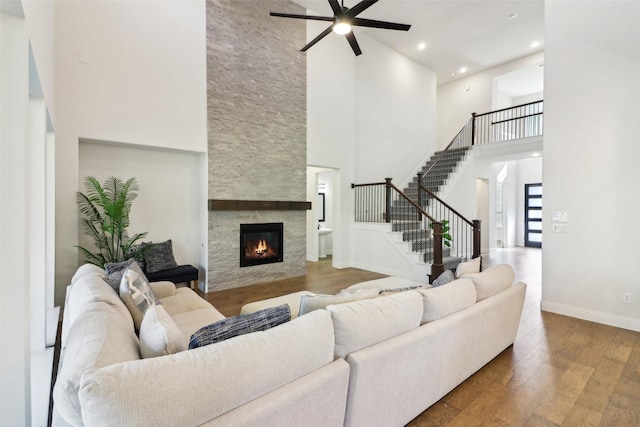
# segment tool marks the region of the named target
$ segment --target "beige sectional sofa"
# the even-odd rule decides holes
[[[77,271],[67,292],[61,341],[61,355],[54,393],[54,426],[104,426],[293,425],[342,426],[344,416],[349,369],[345,360],[334,360],[334,335],[330,314],[324,310],[299,318],[273,329],[237,337],[217,344],[154,358],[140,359],[138,340],[131,315],[118,296],[104,280],[104,271],[94,266],[84,265]],[[191,334],[201,327],[224,318],[216,309],[188,288],[177,288],[170,282],[152,283],[152,288],[187,340]]]
[[[54,425],[126,425],[323,426],[402,426],[433,404],[514,342],[524,301],[526,284],[513,282],[513,272],[509,266],[497,266],[436,288],[411,290],[327,307],[310,312],[269,330],[236,337],[216,344],[151,359],[140,359],[131,317],[102,278],[105,272],[84,265],[78,271],[67,293],[62,341],[63,349],[54,396]],[[170,283],[152,284],[155,292],[186,338],[200,327],[222,318],[221,314],[189,289],[176,289]],[[390,285],[393,278],[355,285],[354,290]],[[288,296],[289,302],[309,293]],[[406,287],[406,282],[398,280],[399,287]],[[276,299],[267,304],[279,304],[282,300]]]

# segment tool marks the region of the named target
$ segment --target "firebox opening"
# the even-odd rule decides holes
[[[263,224],[240,224],[240,267],[244,267],[278,262],[283,262],[283,223],[265,223]]]

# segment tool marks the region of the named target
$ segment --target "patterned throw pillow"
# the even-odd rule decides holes
[[[414,285],[416,286],[412,286],[393,288],[389,288],[381,289],[379,290],[379,294],[384,296],[386,295],[390,295],[396,293],[404,292],[412,290],[420,289],[424,289],[424,286],[418,285]]]
[[[141,270],[137,263],[133,262],[125,272],[120,283],[119,293],[121,298],[129,310],[133,318],[136,330],[140,330],[141,324],[147,309],[152,306],[161,304],[151,288],[147,278]]]
[[[223,341],[230,338],[237,336],[259,331],[263,331],[287,322],[291,319],[290,309],[288,304],[283,304],[278,306],[265,309],[248,314],[231,317],[224,319],[204,327],[195,332],[190,338],[189,349],[192,349]]]
[[[125,271],[132,263],[136,263],[134,259],[128,259],[118,263],[107,263],[104,265],[106,273],[106,277],[105,279],[110,286],[117,292],[119,292],[120,283]]]
[[[172,247],[172,240],[168,240],[164,242],[155,244],[150,251],[144,255],[144,259],[147,273],[155,273],[160,271],[174,268],[178,266],[174,258]]]
[[[432,284],[433,287],[437,287],[451,282],[455,280],[455,276],[453,272],[450,270],[446,270],[438,276],[434,281]]]

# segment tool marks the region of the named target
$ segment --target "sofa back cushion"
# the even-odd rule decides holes
[[[496,294],[512,286],[514,282],[514,272],[511,266],[507,264],[501,264],[489,268],[479,273],[463,275],[463,278],[471,279],[476,287],[477,297],[477,302]]]
[[[330,312],[333,321],[335,337],[335,357],[344,358],[351,353],[403,333],[419,326],[423,310],[421,296],[415,290],[377,298],[336,305],[331,305],[326,308]]]
[[[67,340],[61,354],[61,363],[53,393],[56,409],[63,418],[70,424],[75,426],[84,425],[78,396],[81,379],[84,375],[97,369],[117,363],[139,359],[139,346],[130,317],[124,318],[112,307],[104,302],[94,302],[88,304],[85,311],[80,314],[69,330]]]
[[[444,317],[475,304],[476,300],[476,290],[472,281],[468,279],[458,279],[447,284],[429,289],[418,291],[422,297],[423,305],[423,313],[421,323],[422,324]]]
[[[331,317],[326,310],[318,310],[269,330],[240,336],[207,346],[166,356],[113,365],[84,376],[81,387],[80,398],[87,425],[102,425],[108,420],[110,425],[200,425],[277,389],[332,362],[334,339]]]
[[[341,304],[365,299],[374,298],[379,295],[379,289],[375,288],[363,289],[350,292],[342,292],[336,295],[324,295],[320,294],[304,295],[301,298],[300,302],[299,315],[303,315],[315,310],[326,308],[329,305]]]
[[[69,289],[68,299],[66,302],[65,319],[64,317],[65,326],[70,327],[80,315],[86,311],[91,303],[103,302],[112,307],[125,319],[132,323],[132,318],[127,308],[117,293],[108,285],[104,279],[104,275],[92,274],[86,274],[76,280],[74,284]]]
[[[86,263],[88,264],[84,264],[78,268],[71,280],[71,285],[75,284],[79,280],[85,277],[94,276],[99,277],[103,279],[107,276],[105,270],[93,264]]]

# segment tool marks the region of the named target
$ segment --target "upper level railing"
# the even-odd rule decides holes
[[[471,121],[474,122],[474,129],[472,141],[472,145],[479,145],[506,141],[542,135],[543,127],[543,100],[541,100],[516,106],[480,114],[473,113]]]
[[[454,150],[464,150],[476,145],[481,145],[543,135],[543,100],[541,100],[480,114],[472,113],[472,116],[444,150],[440,154],[423,174],[422,185],[430,189],[437,180],[433,180],[431,172]]]

